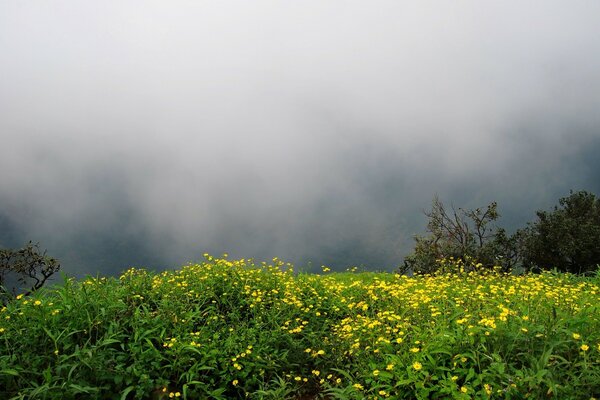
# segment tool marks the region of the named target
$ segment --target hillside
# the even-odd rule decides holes
[[[600,396],[600,278],[549,273],[517,276],[491,272],[477,272],[408,277],[390,273],[329,273],[325,267],[322,275],[294,273],[292,266],[275,258],[271,264],[206,256],[205,262],[158,274],[142,269],[128,269],[118,278],[69,279],[54,289],[42,289],[29,297],[16,299],[0,311],[0,389],[5,399],[145,398],[160,399],[176,398],[327,399],[418,399],[525,398],[588,399]]]

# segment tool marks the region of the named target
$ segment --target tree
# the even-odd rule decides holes
[[[26,288],[25,295],[29,295],[34,291],[39,289],[46,283],[48,279],[60,269],[60,265],[57,260],[46,255],[46,251],[40,251],[39,244],[35,244],[30,241],[27,245],[20,249],[0,249],[0,295],[5,297],[9,294],[9,290],[6,286],[11,280],[13,283],[13,293],[15,289],[14,283],[18,283]]]
[[[482,267],[491,268],[495,266],[501,266],[503,270],[507,271],[513,268],[519,259],[516,236],[508,236],[505,231],[492,224],[499,218],[496,201],[491,203],[486,207],[469,210],[451,207],[451,211],[447,211],[443,204],[436,195],[433,200],[431,210],[424,213],[428,218],[427,228],[429,235],[415,237],[415,248],[412,254],[405,258],[404,265],[400,268],[401,272],[428,273],[435,273],[442,267],[438,260],[447,259],[461,260],[463,264],[472,265],[480,263]]]
[[[560,199],[559,204],[551,211],[537,211],[537,220],[529,224],[521,233],[523,237],[522,249],[524,265],[527,269],[537,268],[544,269],[551,269],[555,268],[560,271],[580,274],[597,270],[600,263],[600,199],[593,194],[585,191],[571,192],[569,196]]]

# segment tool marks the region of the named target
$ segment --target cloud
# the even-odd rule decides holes
[[[512,227],[541,207],[548,207],[574,187],[593,187],[598,175],[590,166],[590,150],[599,148],[600,63],[596,3],[567,4],[552,1],[536,6],[513,2],[465,2],[449,6],[430,1],[408,4],[389,1],[329,3],[325,2],[103,2],[95,5],[69,1],[48,4],[13,2],[0,4],[0,129],[5,150],[0,162],[0,214],[5,227],[15,234],[6,241],[34,237],[68,258],[69,270],[114,272],[132,263],[149,263],[156,267],[197,258],[203,251],[227,252],[244,257],[280,257],[303,263],[360,264],[391,269],[410,248],[412,236],[425,228],[421,213],[435,192],[447,201],[471,207],[497,199]]]

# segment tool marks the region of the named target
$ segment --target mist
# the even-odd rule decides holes
[[[550,208],[573,188],[600,193],[600,35],[598,2],[462,2],[458,3],[377,1],[373,2],[179,1],[30,2],[2,1],[0,11],[0,247],[16,247],[32,239],[61,261],[66,274],[115,274],[133,265],[162,270],[200,259],[204,252],[256,259],[282,258],[309,270],[324,264],[340,270],[352,265],[392,271],[412,249],[413,235],[424,233],[426,222],[423,213],[436,193],[445,202],[473,208],[498,200],[502,226],[514,229],[533,219],[535,210]]]

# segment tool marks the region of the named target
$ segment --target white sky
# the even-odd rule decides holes
[[[423,228],[410,215],[418,214],[436,192],[449,201],[483,202],[497,200],[513,214],[551,205],[571,188],[593,183],[598,171],[581,172],[578,157],[600,138],[600,3],[596,1],[405,2],[401,1],[8,1],[0,2],[0,136],[4,152],[0,158],[0,211],[26,232],[65,249],[73,236],[90,231],[107,232],[120,224],[116,210],[133,209],[133,224],[159,238],[168,254],[222,250],[246,256],[273,256],[316,259],[356,243],[389,263],[410,245],[410,236]],[[57,224],[66,232],[63,240],[54,237]]]

